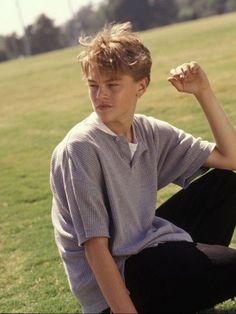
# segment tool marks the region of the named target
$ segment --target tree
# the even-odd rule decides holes
[[[8,56],[6,51],[2,49],[0,49],[0,62],[3,62],[8,60]]]
[[[194,14],[194,10],[193,3],[194,5],[194,0],[176,0],[176,4],[178,8],[178,11],[177,20],[180,21],[190,20],[196,18]]]
[[[5,50],[9,59],[13,59],[18,57],[22,55],[24,55],[24,46],[22,38],[19,38],[16,33],[12,33],[12,34],[5,37]]]
[[[228,0],[226,4],[226,10],[227,12],[236,11],[236,1],[234,0]]]
[[[74,45],[78,44],[78,39],[81,33],[84,33],[89,35],[95,33],[99,29],[103,27],[107,20],[106,17],[106,13],[107,13],[106,9],[104,5],[102,5],[97,9],[95,10],[91,4],[84,6],[75,14],[74,18],[70,20],[64,25],[63,30],[64,35],[65,33],[66,41],[68,42],[72,45]]]
[[[54,24],[53,20],[47,17],[47,16],[43,14],[38,17],[34,24],[28,26],[26,30],[30,41],[31,50],[32,54],[35,54],[55,50],[63,47],[63,44],[61,40],[61,36],[60,29],[59,27],[55,27]]]
[[[130,21],[133,25],[135,30],[142,30],[157,26],[164,25],[175,22],[177,18],[178,8],[176,4],[176,0],[107,0],[108,7],[110,12],[109,19],[115,22],[121,22]]]
[[[108,0],[109,15],[109,19],[115,22],[125,22],[130,21],[133,25],[134,29],[139,30],[143,30],[148,28],[149,26],[150,18],[152,14],[151,8],[148,0]]]
[[[226,12],[226,11],[230,11],[229,7],[229,3],[234,3],[235,5],[235,0],[182,0],[176,0],[176,3],[178,7],[178,19],[179,21],[195,19],[218,14],[222,14]],[[236,9],[236,4],[235,7]]]
[[[226,12],[226,5],[228,0],[208,0],[207,3],[208,15],[222,14]]]
[[[166,25],[177,21],[178,11],[178,7],[176,3],[176,0],[149,0],[151,13],[149,14],[151,18],[149,22],[149,27],[152,27]]]

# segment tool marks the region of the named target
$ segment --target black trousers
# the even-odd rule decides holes
[[[128,258],[125,265],[125,281],[131,297],[139,313],[195,313],[199,310],[209,308],[223,301],[236,296],[236,250],[227,247],[231,240],[236,224],[236,174],[226,170],[212,170],[192,183],[187,189],[179,192],[157,209],[156,215],[166,219],[187,231],[192,237],[195,242],[169,242],[160,244],[156,247],[145,249],[139,253]]]

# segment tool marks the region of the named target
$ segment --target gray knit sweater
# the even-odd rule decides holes
[[[156,203],[158,190],[172,182],[186,187],[193,178],[205,171],[200,168],[214,148],[214,144],[193,137],[163,121],[141,115],[135,115],[133,125],[138,146],[132,160],[128,143],[123,136],[113,136],[102,131],[93,124],[90,117],[75,126],[53,152],[51,167],[51,187],[53,195],[52,217],[56,241],[68,278],[71,289],[81,305],[84,313],[97,313],[108,307],[86,259],[83,244],[88,239],[98,236],[108,237],[110,251],[123,277],[125,261],[128,256],[135,254],[148,247],[154,246],[161,242],[172,241],[193,241],[186,232],[165,220],[155,216]]]

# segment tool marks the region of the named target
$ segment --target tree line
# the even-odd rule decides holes
[[[29,25],[25,28],[25,35],[19,36],[15,33],[2,37],[1,35],[0,62],[24,56],[37,54],[63,48],[78,44],[78,38],[81,33],[92,34],[102,27],[105,23],[131,21],[135,30],[138,31],[184,21],[196,19],[213,15],[236,11],[236,0],[104,0],[96,9],[90,4],[83,7],[69,20],[63,25],[59,27],[55,26],[54,21],[44,14],[40,15],[33,24]]]

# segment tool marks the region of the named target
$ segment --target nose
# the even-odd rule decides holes
[[[100,100],[107,98],[108,94],[107,96],[107,92],[105,88],[101,86],[100,87],[99,86],[97,90],[96,97],[99,101]]]

